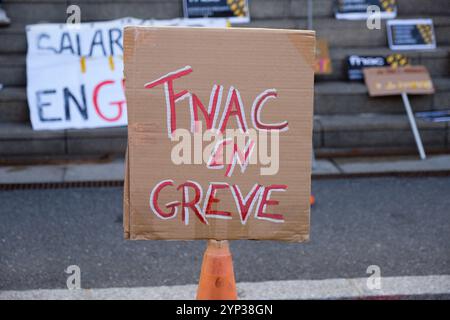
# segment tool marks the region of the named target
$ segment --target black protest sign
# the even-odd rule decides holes
[[[356,20],[367,19],[372,13],[369,14],[367,11],[370,6],[376,6],[379,8],[380,14],[379,13],[380,18],[395,18],[397,13],[397,6],[395,0],[336,0],[335,5],[335,15],[336,19],[345,19]]]
[[[432,19],[407,19],[405,20],[393,20],[387,21],[387,27],[389,46],[392,50],[408,50],[431,49],[436,49],[436,41]]]
[[[364,76],[363,75],[362,68],[377,67],[390,66],[394,68],[409,65],[409,61],[407,57],[401,54],[393,54],[386,56],[371,56],[355,55],[351,55],[347,57],[347,72],[348,80],[363,80]]]
[[[187,18],[227,18],[230,22],[237,23],[245,23],[250,21],[248,2],[247,0],[217,0],[213,1],[209,0],[183,0],[183,4],[184,16]]]

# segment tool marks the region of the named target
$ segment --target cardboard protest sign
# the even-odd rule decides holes
[[[395,0],[335,0],[335,15],[336,19],[355,20],[363,20],[367,19],[371,15],[367,12],[369,6],[376,6],[380,9],[379,16],[382,19],[391,19],[396,17],[397,13],[397,6]]]
[[[88,128],[123,126],[127,124],[126,104],[123,87],[123,60],[122,31],[124,26],[128,24],[157,25],[193,25],[224,26],[226,22],[207,19],[179,19],[156,21],[158,20],[142,20],[131,18],[126,18],[107,22],[72,24],[40,24],[27,26],[27,39],[28,43],[27,62],[27,95],[31,122],[34,130],[51,129]]]
[[[328,42],[324,39],[317,39],[316,44],[316,55],[315,74],[320,75],[324,75],[331,74],[332,72],[332,66],[330,57],[329,50]]]
[[[206,17],[213,18],[224,18],[233,23],[246,23],[250,22],[248,0],[213,0],[215,1],[207,0],[183,0],[183,6],[184,16],[187,18],[202,18]]]
[[[258,29],[162,28],[126,27],[124,41],[125,59],[126,96],[128,104],[128,146],[124,204],[124,232],[127,239],[266,239],[290,241],[305,241],[309,238],[310,183],[315,35],[313,31]]]
[[[380,96],[399,95],[403,93],[412,94],[434,94],[434,89],[432,81],[427,69],[423,66],[408,66],[394,69],[390,67],[368,68],[363,69],[364,76],[366,85],[369,91],[369,96]]]
[[[347,57],[347,75],[349,80],[361,80],[364,78],[362,70],[365,68],[376,67],[389,66],[393,68],[401,67],[409,65],[409,59],[405,56],[401,54],[393,54],[386,56],[371,56],[351,55]]]
[[[391,20],[387,21],[387,33],[389,46],[391,50],[409,50],[432,49],[436,49],[436,41],[432,19],[406,19],[404,20]]]

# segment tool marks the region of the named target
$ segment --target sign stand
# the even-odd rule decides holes
[[[404,92],[401,94],[403,101],[404,105],[410,124],[415,140],[420,156],[422,160],[426,159],[426,156],[422,142],[417,126],[412,110],[408,96],[406,92]]]
[[[429,72],[425,66],[416,65],[418,66],[409,66],[394,68],[390,67],[380,67],[364,68],[363,71],[365,81],[370,97],[384,96],[401,95],[411,128],[421,160],[425,160],[426,156],[422,142],[408,96],[408,94],[423,95],[435,94],[435,90]]]
[[[208,240],[206,250],[204,254],[203,259],[200,276],[197,294],[197,300],[237,300],[237,292],[231,253],[229,249],[229,245],[227,240]]]

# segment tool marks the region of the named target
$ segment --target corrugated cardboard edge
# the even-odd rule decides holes
[[[226,32],[245,32],[254,31],[270,33],[277,32],[286,34],[289,41],[294,46],[310,68],[312,72],[312,86],[314,91],[315,44],[316,40],[316,31],[306,30],[273,29],[257,28],[229,28]],[[132,234],[131,229],[131,217],[130,180],[130,169],[129,165],[130,161],[130,146],[128,146],[125,159],[126,163],[124,183],[124,214],[123,218],[124,232],[124,238],[130,240],[161,240],[154,235],[142,234]],[[165,27],[143,26],[128,26],[124,28],[124,61],[135,58],[134,52],[128,51],[125,49],[128,48],[127,41],[135,40],[139,35],[139,30],[150,29],[175,29],[181,27]],[[310,241],[310,234],[294,234],[289,238],[275,240],[275,241],[292,242],[297,243]],[[298,35],[306,36],[311,38],[313,42],[309,52],[303,47]],[[264,238],[250,238],[241,237],[237,238],[226,238],[230,240],[274,241],[272,237]],[[194,240],[207,240],[213,238],[203,237],[188,239],[175,237],[163,240],[174,241],[181,240],[185,241]],[[211,30],[218,29],[223,30],[223,28],[197,28],[200,30]],[[313,120],[311,116],[311,145],[312,143],[312,124]],[[311,215],[310,211],[308,217],[310,226]],[[125,77],[127,79],[126,69],[124,67]],[[312,108],[314,108],[314,99],[312,102]],[[193,29],[193,26],[188,29]]]
[[[287,36],[292,45],[294,46],[299,54],[303,59],[307,63],[311,69],[314,75],[315,64],[316,60],[315,61],[316,43],[316,35],[315,31],[309,30],[294,30],[297,32],[290,32],[286,33]],[[312,40],[312,47],[307,51],[307,47],[303,46],[303,41],[301,39],[305,37],[310,37]],[[302,38],[299,38],[301,35]],[[314,86],[314,81],[313,84]]]
[[[129,240],[131,239],[131,210],[130,187],[130,163],[129,159],[130,155],[130,143],[128,143],[125,156],[125,167],[124,186],[123,215],[123,219],[124,239]],[[125,27],[124,30],[123,42],[124,54],[124,61],[129,58],[134,59],[134,52],[129,52],[128,49],[133,46],[129,46],[126,42],[130,38],[125,36],[125,33],[131,33],[134,41],[136,41],[137,34],[133,28]],[[124,66],[124,70],[125,88],[126,86],[126,81],[127,77],[125,65]],[[130,109],[127,108],[128,118],[130,118]],[[125,90],[125,97],[127,94],[127,90]],[[128,133],[128,140],[130,136]],[[128,32],[127,29],[131,29]]]
[[[216,27],[210,27],[188,26],[190,27],[182,26],[152,26],[130,25],[124,26],[124,30],[133,30],[138,31],[139,29],[143,30],[147,30],[151,29],[156,30],[170,30],[170,29],[174,30],[179,29],[179,30],[186,29],[211,30],[225,30],[228,32],[276,32],[288,34],[293,33],[293,34],[298,33],[316,35],[316,30],[296,29],[270,28],[246,27],[234,27],[230,28]]]
[[[129,167],[128,165],[129,161],[128,157],[129,155],[128,146],[126,150],[125,161],[125,169],[124,186],[124,190],[123,213],[123,221],[124,235],[124,239],[130,239],[130,200],[129,179]]]

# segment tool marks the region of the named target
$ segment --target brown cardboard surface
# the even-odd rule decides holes
[[[408,94],[434,94],[434,89],[433,84],[430,76],[425,66],[408,66],[396,68],[388,67],[364,68],[363,71],[366,85],[369,91],[369,96],[380,96],[399,95],[404,92]]]
[[[329,51],[328,41],[324,39],[317,39],[316,42],[316,50],[315,61],[316,59],[315,68],[315,74],[320,75],[327,75],[332,73],[332,65],[330,56]]]
[[[130,206],[129,200],[130,202],[129,183],[129,171],[128,162],[129,164],[128,155],[128,148],[127,148],[125,156],[125,166],[124,187],[124,193],[123,198],[124,196],[123,205],[123,218],[124,236],[125,240],[130,238],[130,231],[129,222],[130,214],[129,210]]]
[[[219,239],[256,239],[294,241],[304,241],[309,239],[309,205],[311,166],[314,59],[315,33],[310,31],[231,28],[227,29],[157,27],[126,27],[124,34],[124,62],[128,116],[128,153],[125,188],[124,213],[124,223],[125,237],[132,239]],[[179,143],[169,140],[165,90],[163,85],[145,88],[146,84],[188,66],[192,72],[173,81],[174,93],[188,90],[190,94],[196,94],[207,108],[214,83],[223,86],[223,94],[218,115],[218,123],[223,114],[230,85],[239,90],[248,127],[254,129],[251,119],[253,100],[267,89],[276,89],[277,98],[267,100],[261,115],[262,122],[277,123],[288,121],[288,130],[279,133],[280,140],[279,171],[274,175],[261,175],[261,164],[251,164],[242,173],[238,164],[230,177],[224,175],[225,170],[208,169],[205,163],[175,165],[171,159],[172,147]],[[285,192],[273,192],[269,199],[278,201],[278,205],[266,205],[264,212],[270,214],[282,214],[284,222],[256,219],[255,212],[259,207],[256,202],[246,223],[241,222],[237,212],[237,204],[229,189],[218,190],[216,197],[221,201],[212,205],[213,210],[230,212],[232,219],[219,219],[208,216],[206,225],[189,209],[189,224],[182,221],[183,214],[179,204],[177,215],[170,219],[162,219],[155,214],[150,204],[152,191],[159,182],[171,179],[175,186],[168,186],[159,194],[157,205],[167,212],[165,204],[175,201],[182,202],[182,191],[175,188],[187,181],[196,181],[204,192],[199,206],[203,209],[208,185],[212,182],[222,182],[239,186],[244,198],[254,185],[287,185]],[[189,109],[189,98],[176,102],[176,114],[177,128],[189,129],[191,116]],[[237,128],[238,117],[231,116],[227,128]],[[190,201],[194,198],[193,190],[189,189]],[[199,117],[205,126],[204,116],[199,111]]]

